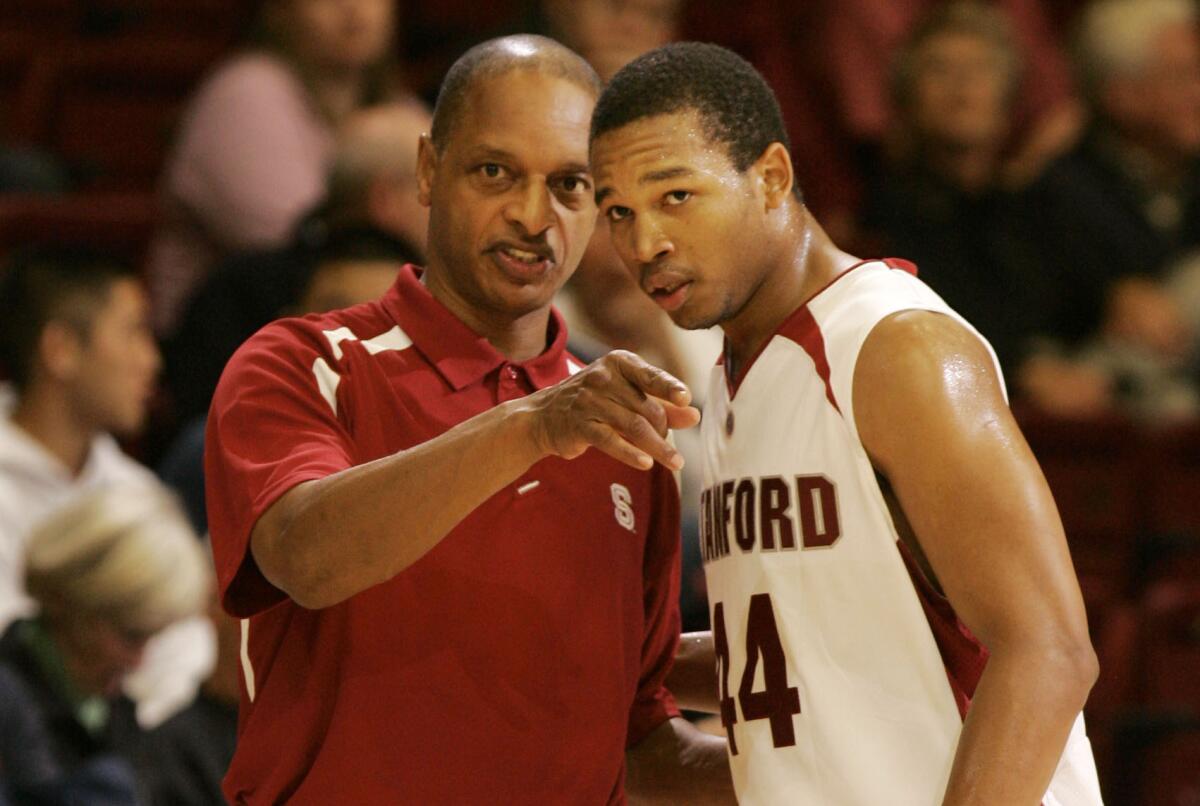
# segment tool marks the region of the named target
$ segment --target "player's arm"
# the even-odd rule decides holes
[[[551,455],[574,458],[592,446],[633,467],[647,469],[655,460],[676,468],[683,460],[664,437],[668,428],[689,427],[698,421],[698,412],[686,406],[691,396],[683,383],[629,353],[612,353],[557,385],[489,410],[412,449],[293,487],[266,510],[251,532],[251,553],[264,577],[303,607],[329,607],[402,572],[436,545],[464,517],[542,458]]]
[[[715,714],[719,713],[715,650],[711,631],[682,633],[677,647],[673,665],[665,684],[680,708],[692,711]]]
[[[729,766],[725,740],[701,732],[682,717],[674,717],[661,724],[627,752],[627,790],[631,804],[736,804]]]
[[[1042,473],[1008,409],[989,353],[981,342],[951,318],[927,312],[905,312],[881,322],[863,345],[854,377],[853,404],[860,437],[873,462],[888,478],[946,595],[963,621],[992,653],[962,730],[944,804],[1038,804],[1046,791],[1074,722],[1096,677],[1098,664],[1089,641],[1083,603],[1056,508]]]

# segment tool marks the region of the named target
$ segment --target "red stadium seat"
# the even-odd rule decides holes
[[[1135,541],[1144,526],[1142,488],[1144,484],[1142,438],[1132,424],[1124,420],[1061,421],[1027,414],[1022,419],[1022,428],[1041,465],[1059,508],[1077,571],[1098,598],[1107,599],[1124,594],[1132,577]]]
[[[22,139],[15,135],[21,127],[20,120],[23,97],[36,56],[46,48],[46,38],[31,32],[0,30],[0,141],[9,143]]]
[[[222,55],[225,46],[207,39],[189,40],[140,37],[79,43],[40,55],[35,63],[19,123],[21,139],[58,154],[83,175],[87,185],[99,188],[150,188],[156,181],[183,104],[205,71]]]
[[[1131,775],[1134,779],[1130,799],[1119,801],[1137,806],[1200,806],[1200,723],[1189,730],[1181,730],[1172,732],[1146,747],[1140,755],[1140,764],[1132,765]]]
[[[153,34],[200,36],[229,44],[233,43],[246,27],[253,5],[242,0],[189,0],[185,3],[175,0],[81,0],[83,6],[82,27],[95,35]]]
[[[1147,591],[1143,599],[1141,662],[1144,670],[1143,703],[1155,706],[1181,706],[1200,712],[1200,580],[1169,580],[1157,584]]]
[[[37,34],[45,38],[68,34],[73,31],[78,21],[80,9],[77,0],[3,0],[0,4],[0,32],[19,32]]]
[[[1191,423],[1162,433],[1156,438],[1153,447],[1154,475],[1149,486],[1149,527],[1157,533],[1188,533],[1200,537],[1200,452],[1200,424]]]
[[[84,243],[127,259],[134,265],[142,265],[145,249],[156,219],[156,197],[149,193],[120,192],[75,194],[59,197],[0,197],[0,257],[13,249],[26,244],[47,241]]]

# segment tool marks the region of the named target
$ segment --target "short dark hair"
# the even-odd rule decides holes
[[[517,69],[537,70],[573,82],[596,95],[600,94],[603,84],[593,68],[581,56],[555,40],[543,36],[526,34],[492,39],[470,48],[451,67],[442,82],[434,109],[430,137],[437,151],[442,152],[472,90],[480,80],[497,77]]]
[[[22,390],[29,381],[36,359],[38,343],[45,328],[52,321],[64,321],[85,336],[89,333],[96,309],[104,304],[114,284],[120,279],[137,279],[137,274],[131,266],[112,256],[81,245],[33,245],[11,253],[0,269],[0,362],[7,370],[14,385]]]
[[[732,51],[713,44],[693,42],[667,44],[642,55],[618,71],[599,98],[591,123],[592,142],[602,135],[644,118],[692,110],[698,113],[709,139],[724,145],[735,168],[741,172],[749,168],[772,143],[779,142],[790,150],[790,142],[777,99],[760,73],[747,61]],[[803,198],[797,181],[793,187],[796,197]]]

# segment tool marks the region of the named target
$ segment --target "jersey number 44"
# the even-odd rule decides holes
[[[796,745],[793,717],[802,711],[798,689],[788,684],[786,659],[780,639],[770,593],[752,595],[749,604],[745,640],[746,662],[737,694],[737,702],[746,721],[768,719],[774,746],[778,748]],[[714,604],[713,617],[714,648],[719,667],[720,695],[719,705],[721,721],[727,733],[730,753],[737,756],[738,750],[734,728],[737,721],[737,709],[729,688],[730,656],[723,602]],[[763,668],[763,691],[753,691],[760,660]]]

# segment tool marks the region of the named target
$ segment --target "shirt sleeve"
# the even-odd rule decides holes
[[[673,664],[680,633],[681,621],[679,605],[681,548],[680,507],[678,487],[673,474],[657,464],[652,471],[654,478],[652,489],[654,514],[647,540],[643,566],[645,629],[641,654],[642,668],[637,693],[630,711],[627,735],[627,747],[634,747],[663,722],[681,715],[672,695],[665,686],[665,680]]]
[[[335,359],[321,348],[320,335],[300,332],[295,321],[272,324],[254,336],[234,355],[221,378],[208,416],[205,451],[206,494],[212,545],[222,604],[231,615],[245,618],[280,602],[287,596],[265,579],[250,553],[250,534],[257,520],[283,494],[301,482],[322,478],[355,465],[351,435],[336,413],[340,383]]]

